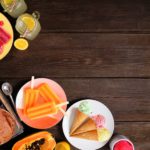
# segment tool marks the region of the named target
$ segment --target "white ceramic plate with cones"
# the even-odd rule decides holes
[[[65,116],[64,117],[62,125],[63,131],[66,138],[70,143],[71,144],[75,147],[81,150],[96,150],[103,147],[109,140],[111,137],[114,131],[114,119],[111,112],[110,111],[104,104],[98,101],[89,99],[84,99],[86,100],[82,100],[72,105],[67,111]],[[70,136],[70,132],[72,124],[76,115],[76,111],[81,103],[81,102],[85,101],[89,103],[91,107],[92,111],[92,113],[88,116],[93,116],[99,114],[103,115],[105,118],[105,127],[109,130],[110,134],[110,138],[107,141],[103,142],[92,140],[90,140],[74,137]],[[92,130],[92,132],[87,132],[91,134],[87,135],[89,134],[85,135],[89,137],[89,139],[92,138],[93,134],[94,134]]]

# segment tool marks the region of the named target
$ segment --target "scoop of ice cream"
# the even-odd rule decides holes
[[[123,140],[118,142],[117,142],[114,147],[114,150],[133,150],[133,146],[127,141]]]
[[[104,128],[99,128],[98,131],[98,139],[100,142],[104,142],[108,140],[110,137],[110,131],[109,133],[108,129]]]
[[[100,128],[104,126],[105,122],[105,117],[99,114],[97,115],[92,116],[92,118],[96,124],[97,128]]]
[[[91,113],[91,109],[90,104],[86,101],[82,101],[84,102],[81,102],[78,109],[82,112],[86,114],[90,114]]]

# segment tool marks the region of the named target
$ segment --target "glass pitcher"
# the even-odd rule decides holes
[[[5,12],[6,12],[11,16],[15,18],[19,17],[19,16],[27,10],[27,6],[24,0],[2,0],[0,1],[3,8]]]
[[[41,29],[41,26],[39,20],[40,16],[39,12],[35,11],[32,15],[27,13],[23,14],[20,16],[18,18],[16,22],[15,29],[16,27],[16,29],[20,34],[20,36],[29,40],[32,40],[36,38],[39,33]]]

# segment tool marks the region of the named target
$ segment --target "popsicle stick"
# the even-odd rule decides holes
[[[35,88],[34,87],[34,81],[35,77],[33,76],[32,75],[31,82],[31,89]]]
[[[45,115],[36,116],[29,119],[34,120],[39,119],[45,117],[49,117],[56,120],[58,119],[52,115],[44,114]]]
[[[56,105],[56,107],[61,107],[69,104],[68,100],[67,102],[59,103],[61,104]]]
[[[62,115],[66,115],[66,112],[60,107],[57,108],[64,114]]]
[[[48,115],[49,117],[57,120],[57,118],[52,115]]]

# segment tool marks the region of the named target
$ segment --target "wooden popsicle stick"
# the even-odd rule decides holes
[[[58,119],[52,115],[44,114],[45,115],[36,116],[29,119],[34,120],[39,119],[45,117],[49,117],[56,120]]]
[[[66,112],[60,107],[57,108],[64,114],[62,115],[66,115]]]
[[[47,115],[50,117],[57,120],[57,118],[52,115]]]
[[[67,102],[64,102],[56,105],[56,107],[61,107],[69,104],[68,100]]]
[[[33,75],[31,78],[31,89],[35,88],[34,87],[34,81],[35,77]]]

